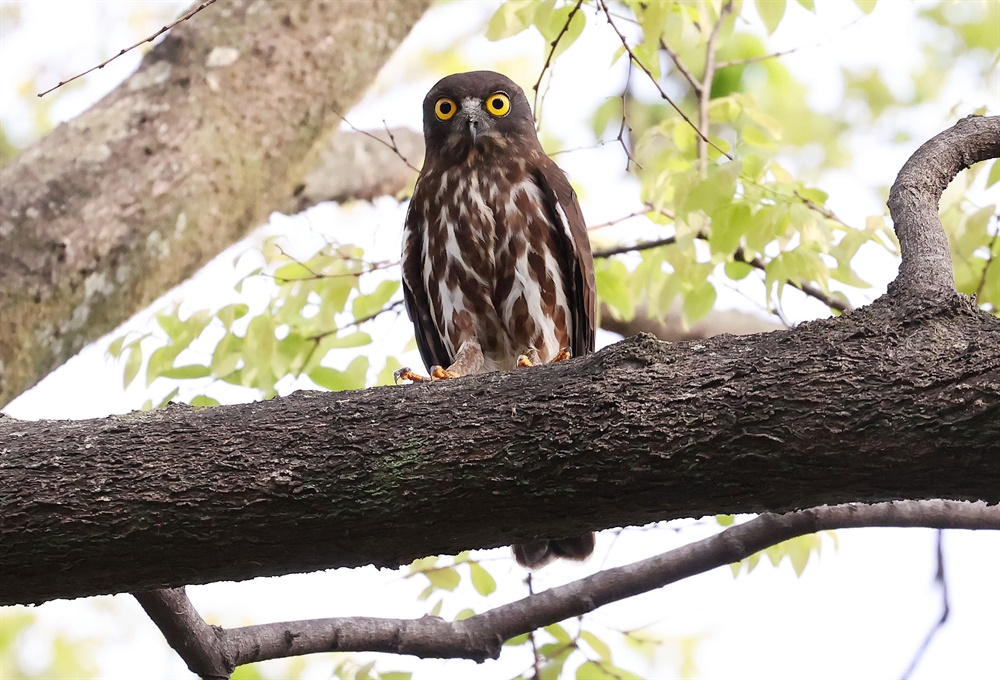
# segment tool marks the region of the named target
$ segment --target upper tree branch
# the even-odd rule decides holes
[[[1000,117],[968,116],[922,145],[904,165],[891,189],[888,204],[900,245],[902,260],[898,277],[889,288],[891,296],[919,305],[954,298],[955,292],[951,259],[947,238],[938,216],[938,202],[943,191],[959,172],[977,162],[1000,156]]]

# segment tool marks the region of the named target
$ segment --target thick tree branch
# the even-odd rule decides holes
[[[301,393],[270,402],[204,409],[180,407],[97,420],[29,423],[0,418],[0,514],[2,603],[17,603],[366,564],[396,566],[421,556],[604,528],[722,512],[756,512],[842,502],[940,498],[1000,501],[1000,322],[970,305],[900,327],[892,310],[868,307],[845,317],[804,324],[793,331],[668,345],[643,336],[569,362],[442,383],[335,393]],[[485,507],[495,521],[481,522]]]
[[[309,152],[324,141],[339,121],[335,111],[347,111],[371,84],[378,70],[429,4],[429,0],[385,0],[351,4],[349,12],[338,0],[287,0],[280,2],[227,1],[175,27],[144,59],[137,72],[90,110],[56,130],[0,170],[0,314],[5,328],[0,337],[0,407],[25,390],[90,342],[115,327],[291,201],[304,180]]]
[[[1000,529],[1000,506],[944,501],[913,501],[868,505],[853,504],[816,508],[779,515],[765,514],[716,535],[633,564],[601,571],[591,576],[495,608],[461,621],[449,622],[435,616],[413,620],[360,617],[295,621],[221,630],[209,629],[196,613],[193,625],[200,646],[177,649],[192,671],[204,677],[215,677],[220,667],[230,671],[238,665],[277,658],[332,651],[348,652],[373,651],[437,658],[465,658],[480,661],[499,656],[503,642],[519,634],[593,611],[601,606],[662,587],[688,577],[737,562],[780,542],[815,531],[861,527],[927,527],[961,529]],[[190,618],[191,607],[181,589],[158,596],[175,603],[168,609]],[[153,618],[169,640],[181,619]]]
[[[133,594],[147,614],[160,630],[168,643],[181,657],[192,671],[207,680],[227,680],[234,669],[226,662],[224,654],[224,630],[208,625],[196,610],[187,596],[184,588],[177,588],[135,593]]]
[[[977,162],[1000,156],[1000,117],[968,116],[922,145],[904,165],[891,189],[888,204],[900,245],[902,260],[898,277],[890,286],[890,292],[898,297],[906,297],[914,305],[924,306],[929,301],[939,302],[956,298],[948,240],[938,216],[938,202],[943,191],[959,172]]]

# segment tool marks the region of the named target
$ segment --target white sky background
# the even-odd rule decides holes
[[[703,634],[696,658],[702,675],[709,678],[896,678],[941,612],[934,576],[934,532],[876,529],[839,532],[839,552],[827,540],[822,557],[797,578],[787,563],[733,579],[728,569],[717,570],[596,612],[594,620],[620,630],[650,624],[657,633],[673,638]],[[818,0],[818,17],[790,2],[786,20],[768,43],[775,50],[819,43],[783,58],[791,70],[812,87],[811,102],[821,108],[837,107],[842,89],[839,66],[877,64],[892,87],[904,91],[917,50],[911,45],[916,5],[904,0],[881,0],[873,15],[845,28],[860,15],[850,1]],[[366,568],[190,588],[193,600],[210,622],[229,626],[292,619],[352,615],[421,616],[430,605],[414,601],[424,582],[401,581],[399,572]],[[122,2],[35,2],[19,3],[24,17],[19,31],[0,30],[0,114],[11,134],[30,129],[14,93],[26,70],[44,64],[53,81],[77,73],[160,26],[125,26]],[[1000,678],[1000,586],[996,574],[1000,558],[1000,535],[953,531],[945,535],[952,614],[913,678]],[[152,311],[178,301],[188,310],[235,300],[232,284],[258,262],[262,235],[291,232],[316,246],[326,234],[364,246],[368,259],[397,259],[404,206],[385,198],[372,205],[316,206],[305,219],[275,216],[267,227],[219,256],[192,281],[167,294]],[[90,639],[97,631],[110,642],[95,647],[103,678],[130,678],[139,667],[147,677],[186,678],[190,675],[128,595],[48,603],[34,610],[42,623],[24,640],[23,648],[41,659],[54,632]],[[923,141],[952,123],[948,108],[960,101],[959,115],[982,103],[998,109],[997,90],[969,75],[949,83],[939,106],[922,106],[859,136],[851,171],[829,173],[818,185],[831,194],[830,205],[848,224],[885,211],[873,187],[887,186],[916,144],[888,145],[901,128]],[[368,97],[347,115],[355,126],[407,125],[420,130],[420,101],[439,74],[422,73],[421,52],[451,44],[448,35],[466,35],[496,4],[453,3],[429,13],[380,75]],[[4,410],[17,418],[94,418],[136,408],[150,395],[142,389],[121,390],[122,368],[104,357],[108,342],[128,328],[146,330],[152,316],[148,310],[88,349]],[[591,22],[582,39],[557,62],[542,121],[569,148],[593,145],[586,117],[598,101],[620,93],[622,70],[608,68],[617,44],[599,22]],[[614,143],[557,157],[580,188],[584,211],[591,224],[616,218],[639,207],[634,183],[620,179],[625,158]],[[627,563],[707,535],[708,529],[697,525],[680,532],[662,529],[600,536],[597,556],[584,565],[550,566],[536,576],[536,589],[567,582],[605,566]],[[495,67],[498,62],[528,91],[544,60],[543,40],[532,31],[500,45],[476,38],[463,42],[462,55],[469,67]],[[524,670],[530,661],[520,650],[483,665],[382,656],[379,669],[414,669],[418,678],[505,678]],[[58,102],[56,114],[68,120],[112,88],[134,68],[138,57],[129,57],[87,77],[80,88]],[[405,316],[382,319],[370,329],[375,343],[359,350],[372,356],[388,353],[419,367],[417,354],[400,355],[412,331]],[[523,596],[522,571],[512,566],[505,549],[482,553],[501,586],[491,605]],[[876,298],[895,274],[895,264],[874,254],[856,264],[862,275],[878,287],[851,295],[857,304]],[[638,658],[616,650],[616,662],[652,677],[668,677],[677,664],[670,644],[652,671]],[[788,291],[784,310],[796,321],[827,314],[825,309]],[[639,219],[616,230],[601,230],[598,237],[626,241],[649,233]],[[720,306],[760,310],[742,294],[720,288]],[[332,663],[327,656],[310,658],[307,678],[330,678]],[[470,604],[482,611],[485,601],[471,594],[447,601],[444,616]],[[264,665],[281,678],[282,661]],[[154,400],[172,387],[153,385]],[[283,384],[283,393],[309,385]],[[351,359],[346,351],[333,365]]]

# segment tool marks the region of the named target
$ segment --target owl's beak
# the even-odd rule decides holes
[[[461,114],[468,127],[469,140],[472,146],[476,145],[477,140],[481,137],[488,126],[489,119],[481,109],[478,102],[472,101],[463,102]]]

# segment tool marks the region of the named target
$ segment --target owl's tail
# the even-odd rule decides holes
[[[512,548],[516,562],[527,569],[537,569],[544,566],[554,559],[562,558],[580,561],[584,560],[592,554],[595,544],[595,533],[589,533],[582,536],[572,538],[550,539],[539,540],[523,544],[514,544]]]

